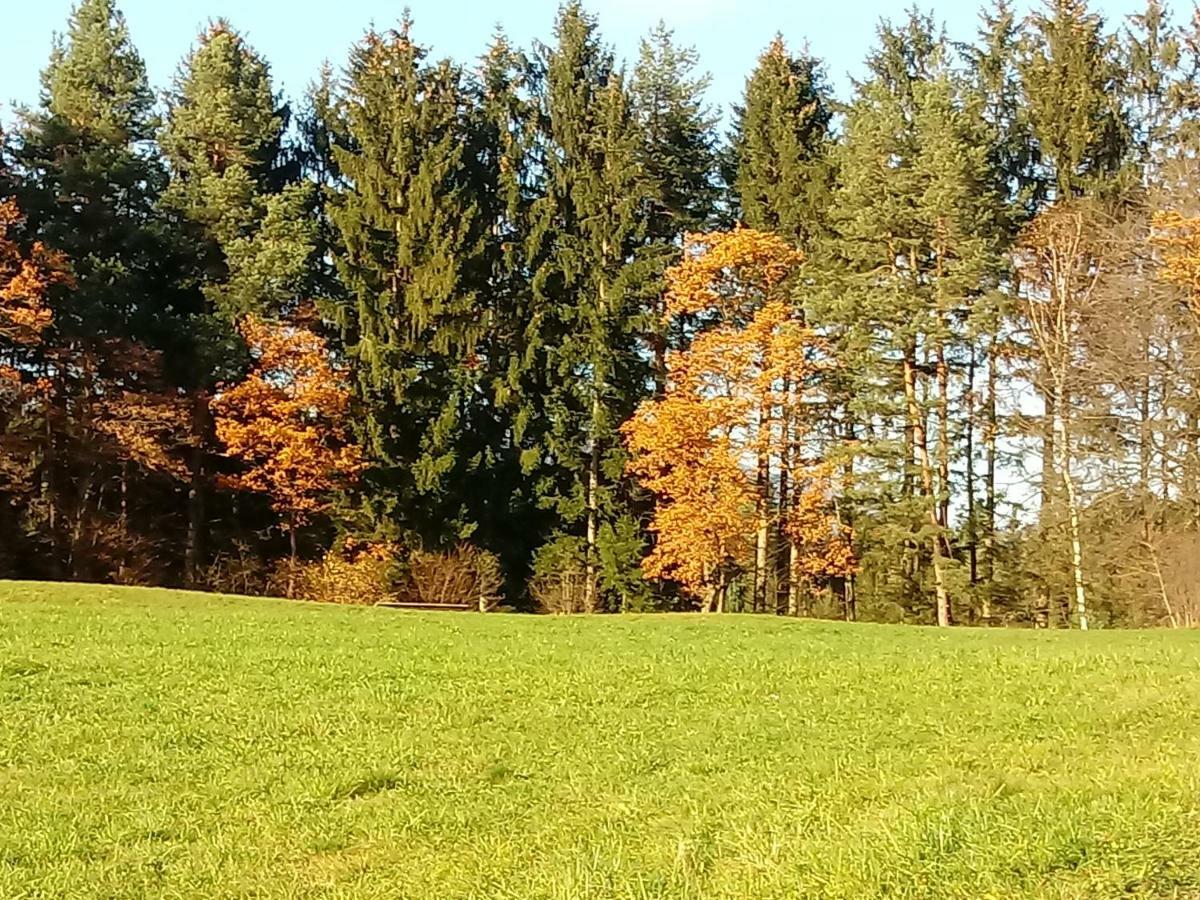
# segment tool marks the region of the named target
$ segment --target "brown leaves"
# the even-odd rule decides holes
[[[0,206],[0,336],[16,344],[30,346],[40,344],[43,333],[52,323],[52,314],[47,304],[48,293],[54,285],[70,285],[72,281],[65,257],[46,248],[37,242],[27,254],[10,237],[11,230],[22,222],[22,216],[13,201],[1,201]]]
[[[276,512],[287,517],[291,525],[300,525],[327,507],[327,495],[339,484],[355,478],[363,466],[359,449],[349,441],[346,429],[350,398],[344,371],[333,365],[323,339],[310,331],[290,325],[277,325],[249,316],[240,327],[256,361],[253,369],[244,381],[219,393],[213,402],[217,434],[228,455],[242,461],[248,467],[235,480],[240,488],[270,495]]]

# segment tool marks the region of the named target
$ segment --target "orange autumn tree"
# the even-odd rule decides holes
[[[347,430],[350,396],[344,371],[333,364],[324,340],[309,330],[292,325],[272,323],[248,316],[239,327],[255,361],[245,381],[220,391],[212,403],[217,435],[228,456],[238,460],[246,467],[233,481],[238,488],[268,494],[289,536],[292,560],[296,561],[296,531],[328,507],[331,491],[355,478],[363,466],[359,448],[350,441]]]
[[[19,422],[32,420],[29,409],[45,400],[46,386],[37,356],[42,347],[44,333],[54,321],[47,297],[55,285],[71,285],[71,278],[66,258],[36,242],[26,253],[14,237],[23,222],[23,217],[13,200],[2,200],[0,204],[0,441],[0,466],[4,471],[6,482],[20,482],[25,476],[13,470],[23,466],[32,456],[31,442],[38,439],[28,427],[18,427]]]
[[[27,254],[13,238],[13,232],[23,223],[23,217],[13,200],[0,201],[0,340],[6,366],[14,367],[16,354],[22,349],[37,346],[42,342],[42,335],[52,322],[53,316],[48,304],[48,293],[54,285],[71,283],[66,258],[44,247],[41,243],[35,243]]]
[[[1190,309],[1194,315],[1200,316],[1200,218],[1188,217],[1174,210],[1156,212],[1152,220],[1154,231],[1154,243],[1164,251],[1162,275],[1165,280],[1182,288],[1187,292]]]
[[[755,608],[765,609],[769,543],[773,525],[784,535],[792,504],[788,485],[810,480],[804,449],[811,425],[808,407],[828,358],[823,342],[806,325],[791,296],[803,256],[776,235],[747,229],[689,236],[683,261],[668,272],[667,315],[690,324],[696,335],[687,349],[668,356],[668,383],[663,397],[645,403],[623,428],[631,456],[630,469],[657,500],[651,526],[657,543],[644,565],[648,577],[675,580],[707,610],[720,609],[733,574],[746,568],[753,572]],[[807,550],[798,527],[790,543],[798,572]],[[825,550],[813,543],[814,554]]]

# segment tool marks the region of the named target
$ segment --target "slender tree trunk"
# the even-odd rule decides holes
[[[770,454],[770,414],[765,403],[760,406],[759,417],[759,445],[757,455],[756,494],[756,529],[754,575],[752,605],[753,612],[760,612],[766,609],[767,596],[769,540],[771,515]]]
[[[191,587],[200,583],[200,573],[205,563],[207,535],[206,488],[207,477],[206,464],[206,450],[209,440],[209,413],[207,396],[202,392],[198,392],[193,405],[191,468],[191,477],[188,494],[188,526],[185,553],[185,582]]]
[[[786,611],[791,582],[791,542],[787,533],[792,501],[791,469],[795,455],[792,432],[794,403],[794,390],[790,379],[785,379],[783,395],[787,402],[781,414],[779,489],[777,503],[778,519],[775,531],[776,546],[781,549],[774,555],[774,568],[776,572],[778,585],[775,594],[775,614]],[[785,547],[789,548],[786,555],[781,550]]]
[[[801,596],[802,578],[800,568],[800,548],[796,541],[790,540],[788,544],[788,573],[787,596],[787,612],[789,616],[795,617],[800,615],[801,607]]]
[[[1180,624],[1170,601],[1169,592],[1166,585],[1157,551],[1152,542],[1146,542],[1145,546],[1150,555],[1159,589],[1161,601],[1170,624],[1172,628],[1179,628]]]
[[[586,502],[586,576],[584,592],[584,610],[589,613],[596,612],[598,604],[598,568],[597,564],[598,508],[600,455],[599,441],[596,432],[600,414],[600,402],[598,392],[594,392],[592,410],[593,431],[588,466]]]
[[[983,577],[986,585],[982,606],[982,615],[985,620],[991,620],[991,588],[995,573],[996,491],[997,453],[997,435],[998,429],[996,387],[997,378],[995,346],[989,347],[987,366],[986,407],[984,430],[985,460],[984,560]]]
[[[1151,496],[1150,473],[1152,465],[1151,408],[1152,379],[1150,372],[1151,361],[1149,339],[1143,341],[1142,363],[1146,368],[1139,388],[1138,405],[1138,445],[1139,489],[1143,533],[1142,538],[1144,543],[1149,543],[1151,536]]]
[[[936,610],[937,624],[942,627],[950,626],[950,605],[945,581],[937,506],[934,494],[934,478],[925,433],[924,417],[917,398],[916,381],[915,351],[905,353],[903,376],[909,423],[919,461],[923,492],[928,502],[928,516],[932,531],[930,546],[935,583]]]
[[[968,365],[968,382],[965,394],[966,420],[965,442],[966,496],[967,509],[966,528],[970,584],[973,594],[978,583],[978,535],[976,501],[975,468],[975,384],[977,371],[976,346],[972,343]]]
[[[1057,402],[1052,393],[1046,392],[1044,396],[1044,414],[1042,424],[1042,473],[1041,496],[1041,515],[1044,522],[1049,521],[1054,501],[1054,483],[1056,479],[1053,469],[1056,456],[1054,425],[1057,414]]]
[[[949,373],[944,346],[939,345],[936,351],[935,368],[938,394],[937,407],[938,446],[937,459],[937,496],[938,518],[943,529],[949,528],[950,489],[950,462]]]
[[[119,515],[120,559],[117,575],[119,582],[124,583],[129,557],[128,497],[128,460],[123,460],[121,466],[121,473],[119,477]]]
[[[296,518],[294,513],[290,513],[288,520],[289,546],[290,550],[287,591],[288,598],[295,598],[297,558],[298,560],[296,525]]]
[[[1077,494],[1070,466],[1070,449],[1065,418],[1062,411],[1064,398],[1062,387],[1058,384],[1055,394],[1054,439],[1055,457],[1066,501],[1070,533],[1072,565],[1076,612],[1081,630],[1088,630],[1088,621],[1083,571],[1081,535]]]

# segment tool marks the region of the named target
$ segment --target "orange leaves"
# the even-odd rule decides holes
[[[841,522],[834,507],[835,486],[832,476],[832,468],[827,464],[818,464],[796,472],[793,502],[785,520],[785,530],[789,538],[800,551],[797,555],[797,562],[801,573],[811,578],[849,577],[857,572],[858,562],[853,549],[853,535],[850,529]]]
[[[23,220],[20,213],[13,201],[1,201],[0,206],[0,336],[20,345],[33,346],[40,343],[42,334],[52,321],[52,315],[46,304],[49,289],[58,284],[70,285],[71,281],[66,260],[62,255],[48,250],[40,243],[35,244],[29,254],[23,254],[19,246],[9,237],[9,232]]]
[[[1188,218],[1175,211],[1158,212],[1153,216],[1154,242],[1164,250],[1163,278],[1187,291],[1192,311],[1200,316],[1200,218]]]
[[[327,494],[340,483],[353,479],[363,467],[359,449],[349,441],[346,429],[350,397],[343,372],[332,364],[325,343],[319,336],[300,327],[272,324],[250,316],[240,327],[256,361],[252,371],[242,383],[221,392],[213,402],[217,434],[228,455],[244,462],[247,467],[235,480],[239,487],[269,495],[277,512],[287,517],[291,525],[300,525],[327,507]]]
[[[811,403],[829,359],[826,344],[806,326],[790,295],[802,256],[778,236],[741,228],[733,232],[690,236],[684,261],[668,272],[667,308],[673,316],[701,314],[716,322],[696,336],[688,349],[668,356],[668,385],[663,398],[645,403],[622,429],[631,455],[630,469],[657,500],[650,528],[658,541],[643,565],[648,577],[675,580],[695,598],[708,600],[746,560],[771,496],[770,477],[803,480],[796,464],[811,429]],[[812,574],[840,573],[851,565],[844,553],[850,542],[839,540],[825,510],[811,498],[795,525],[796,539],[813,545]]]
[[[796,274],[804,259],[803,254],[774,233],[740,228],[733,231],[686,235],[683,261],[668,271],[665,310],[668,317],[701,313],[715,314],[728,321],[747,317],[756,309],[773,302],[789,303]]]

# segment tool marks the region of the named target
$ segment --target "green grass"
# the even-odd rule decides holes
[[[1200,897],[1200,633],[1042,633],[854,626],[745,617],[542,618],[341,608],[141,590],[0,584],[0,898],[234,897],[455,898]]]

